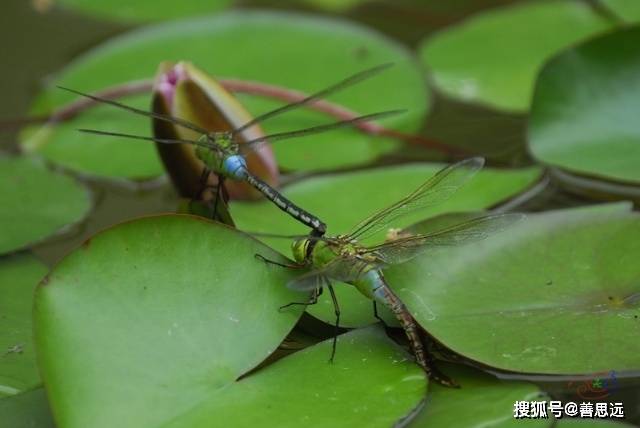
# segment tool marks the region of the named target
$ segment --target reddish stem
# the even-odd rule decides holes
[[[288,103],[302,100],[309,95],[302,92],[259,82],[231,79],[221,79],[220,82],[224,88],[232,92],[238,92],[278,99]],[[0,122],[0,129],[11,128],[18,128],[26,125],[49,122],[54,123],[70,120],[85,110],[100,102],[83,98],[72,102],[60,108],[49,115],[38,116],[20,119],[13,119]],[[408,143],[422,145],[449,154],[463,154],[462,150],[434,140],[424,138],[418,135],[404,133],[386,128],[374,122],[358,122],[353,126],[368,134],[391,137]],[[93,93],[97,96],[109,99],[116,99],[124,96],[150,92],[153,87],[153,80],[141,80],[109,87]],[[360,115],[342,106],[323,100],[319,100],[308,104],[307,107],[326,114],[340,120],[350,120]]]
[[[240,92],[253,94],[281,100],[289,103],[299,101],[307,97],[306,93],[259,82],[231,79],[224,79],[219,81],[226,89],[232,92]],[[368,134],[391,137],[409,143],[423,145],[448,154],[462,154],[462,150],[447,145],[434,140],[427,139],[417,135],[405,133],[386,128],[374,122],[356,122],[353,126]],[[309,108],[329,115],[340,120],[348,120],[359,116],[358,114],[342,106],[323,100],[318,100],[307,105]]]

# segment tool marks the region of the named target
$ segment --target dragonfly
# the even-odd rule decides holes
[[[320,133],[344,127],[349,127],[361,122],[376,120],[406,112],[400,109],[378,112],[359,116],[349,119],[315,126],[307,128],[261,136],[247,141],[243,137],[243,132],[256,125],[274,117],[317,101],[356,83],[372,77],[393,65],[389,63],[376,66],[354,74],[334,84],[316,92],[302,99],[285,105],[264,113],[229,131],[210,131],[188,121],[169,115],[140,109],[109,99],[63,87],[59,88],[103,104],[107,104],[126,111],[178,126],[198,133],[200,137],[196,139],[164,138],[90,129],[78,129],[82,132],[96,135],[150,141],[162,144],[187,144],[195,146],[196,155],[205,165],[201,180],[208,178],[210,172],[218,176],[215,205],[222,197],[220,191],[223,187],[224,180],[228,179],[246,182],[257,190],[280,209],[312,229],[311,236],[323,236],[326,231],[326,224],[317,217],[298,206],[261,179],[250,172],[247,166],[246,156],[259,148],[263,144]]]
[[[484,165],[484,159],[479,156],[460,161],[441,170],[405,197],[386,208],[370,216],[355,226],[350,233],[329,237],[318,237],[308,236],[296,238],[292,244],[293,255],[298,267],[308,267],[310,271],[292,280],[287,286],[295,290],[311,292],[311,299],[307,302],[292,303],[284,306],[316,303],[324,285],[328,288],[334,304],[336,319],[335,328],[338,333],[340,311],[331,281],[340,281],[353,285],[365,296],[373,301],[374,315],[379,319],[375,302],[388,306],[403,328],[416,361],[425,371],[430,378],[443,385],[453,387],[457,386],[455,382],[436,369],[431,356],[427,352],[417,323],[405,305],[388,284],[382,271],[385,267],[406,262],[428,250],[438,247],[463,244],[484,239],[494,233],[501,231],[523,218],[524,214],[514,213],[490,214],[425,234],[401,234],[380,244],[368,246],[360,243],[392,225],[397,220],[409,213],[441,203],[449,198],[472,177]],[[336,338],[334,337],[331,361],[335,354]]]

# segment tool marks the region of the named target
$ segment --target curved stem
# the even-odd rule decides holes
[[[289,103],[299,101],[307,97],[306,93],[260,82],[232,79],[219,79],[222,86],[231,92],[245,93],[279,100]],[[352,126],[369,135],[390,137],[411,144],[421,145],[450,155],[465,155],[466,151],[419,135],[409,134],[386,128],[374,122],[357,122]],[[0,121],[0,129],[14,129],[33,124],[44,123],[56,123],[71,120],[84,111],[100,103],[90,99],[79,99],[63,106],[49,115],[45,115]],[[97,96],[108,99],[117,99],[125,96],[151,92],[153,85],[153,81],[149,79],[129,82],[109,87],[92,93]],[[324,113],[340,120],[349,120],[358,117],[358,113],[337,104],[324,100],[318,100],[306,106],[313,110]]]

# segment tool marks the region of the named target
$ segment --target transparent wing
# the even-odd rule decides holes
[[[323,276],[320,271],[312,271],[298,277],[292,280],[287,283],[287,287],[292,290],[304,292],[312,291],[318,289],[322,286],[322,282]]]
[[[517,213],[508,213],[484,216],[436,232],[411,236],[388,242],[368,248],[368,252],[375,252],[380,262],[380,266],[403,263],[432,248],[446,246],[459,245],[482,240],[493,234],[498,233],[527,217],[523,214]]]
[[[178,139],[169,139],[152,137],[123,133],[79,128],[81,129],[76,129],[80,132],[91,134],[104,136],[117,137],[146,141],[150,141],[165,144],[188,144],[205,147],[211,148],[211,146],[194,140]]]
[[[144,110],[120,103],[113,100],[85,93],[72,89],[60,86],[57,86],[58,88],[92,100],[99,103],[106,104],[140,115],[153,118],[178,125],[182,127],[187,128],[202,134],[207,134],[210,132],[195,124],[188,121],[171,116]]]
[[[247,152],[251,150],[256,150],[265,144],[297,137],[302,137],[317,134],[336,129],[352,126],[362,122],[376,120],[407,112],[403,109],[398,109],[374,113],[360,116],[340,121],[297,130],[271,134],[248,141],[240,146],[240,150]]]
[[[288,283],[287,287],[293,290],[304,291],[310,291],[317,288],[323,277],[330,278],[334,280],[345,282],[351,282],[356,280],[363,274],[365,269],[372,264],[364,262],[353,257],[337,257],[320,269],[314,270],[298,277]]]
[[[374,214],[357,225],[349,235],[352,239],[363,240],[379,231],[388,227],[399,218],[413,211],[438,204],[448,199],[478,171],[484,165],[484,159],[480,157],[474,157],[456,163],[441,170],[406,197],[390,206]]]
[[[394,64],[386,63],[359,72],[346,78],[339,82],[323,89],[308,96],[303,99],[283,106],[262,114],[254,118],[233,131],[234,135],[248,128],[258,123],[262,123],[268,119],[309,104],[319,99],[324,98],[347,87],[369,78],[385,70]]]

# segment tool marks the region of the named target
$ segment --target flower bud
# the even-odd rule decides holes
[[[211,132],[230,132],[251,120],[251,116],[237,100],[214,79],[188,62],[180,62],[176,64],[166,63],[161,64],[155,83],[152,105],[153,112],[183,119]],[[164,164],[174,184],[182,196],[192,199],[206,200],[214,198],[215,194],[211,190],[218,182],[216,175],[211,173],[205,185],[202,178],[205,165],[203,159],[211,161],[217,157],[216,152],[204,153],[202,148],[197,151],[195,145],[156,143],[157,148]],[[254,174],[273,186],[278,184],[278,170],[270,145],[260,143],[257,148],[246,155],[248,169]],[[195,131],[176,124],[153,119],[153,133],[156,138],[198,140],[203,136]],[[260,193],[248,184],[228,179],[224,184],[231,198],[245,199],[257,197]],[[259,125],[255,125],[235,135],[234,141],[240,145],[247,141],[262,137],[264,134]],[[209,190],[202,192],[208,186]]]

